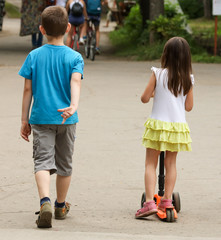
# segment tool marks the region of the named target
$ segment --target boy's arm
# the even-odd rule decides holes
[[[67,119],[68,118],[72,116],[77,110],[80,97],[81,81],[81,73],[75,72],[76,73],[72,73],[71,84],[70,82],[71,88],[71,102],[70,106],[66,108],[56,110],[63,113],[61,115],[63,119],[62,124],[64,124]]]
[[[31,127],[29,123],[28,124],[29,118],[29,112],[32,99],[32,81],[28,79],[25,79],[24,89],[23,93],[22,110],[21,125],[21,129],[20,134],[23,139],[29,142],[29,138],[28,137],[31,133]]]

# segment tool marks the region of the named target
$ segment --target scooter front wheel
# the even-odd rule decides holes
[[[174,213],[173,209],[166,209],[166,222],[174,222],[175,220]]]

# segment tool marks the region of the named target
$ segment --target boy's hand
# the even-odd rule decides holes
[[[28,142],[29,142],[29,138],[28,137],[31,133],[31,127],[29,123],[27,122],[22,122],[20,133],[21,137]]]
[[[61,115],[63,119],[62,124],[64,124],[68,117],[69,118],[70,117],[75,113],[76,109],[72,106],[69,107],[61,109],[56,110],[59,112],[63,112]]]

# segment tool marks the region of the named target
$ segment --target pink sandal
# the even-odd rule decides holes
[[[160,203],[158,204],[158,208],[162,209],[169,208],[173,208],[172,201],[171,199],[161,199]]]
[[[135,215],[135,218],[140,218],[149,216],[157,213],[158,212],[157,209],[156,205],[154,200],[148,202],[146,202],[143,204],[143,208],[139,209]]]

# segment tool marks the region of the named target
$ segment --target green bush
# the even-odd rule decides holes
[[[152,21],[148,21],[149,29],[149,31],[153,31],[155,33],[155,37],[160,40],[167,40],[172,37],[177,36],[185,37],[185,38],[189,37],[189,33],[188,35],[186,28],[187,24],[186,16],[184,14],[178,13],[177,6],[176,4],[172,4],[168,2],[165,2],[164,15],[160,15],[156,20]]]
[[[119,29],[114,31],[110,33],[110,38],[114,45],[119,46],[125,46],[129,45],[135,41],[139,38],[142,32],[142,17],[141,17],[139,5],[137,4],[136,6],[132,7],[130,12],[128,16],[126,17],[124,21],[124,25]]]
[[[203,17],[204,13],[203,1],[201,0],[178,0],[179,3],[185,15],[186,14],[191,19],[200,18],[198,17]]]
[[[177,36],[187,37],[189,35],[188,34],[185,28],[186,26],[185,18],[180,14],[178,14],[171,18],[168,18],[164,16],[160,15],[155,21],[149,22],[149,27],[150,31],[154,31],[155,35],[156,35],[157,39],[167,40],[172,37]]]

